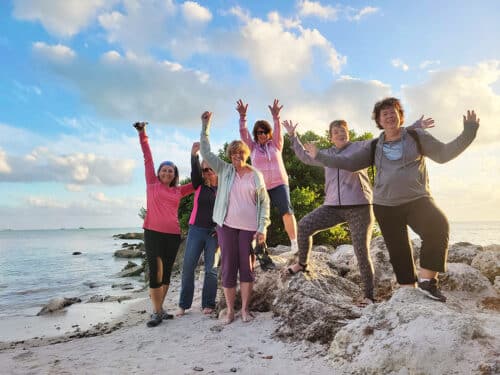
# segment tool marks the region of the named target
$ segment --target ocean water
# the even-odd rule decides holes
[[[69,297],[80,297],[83,301],[93,295],[125,295],[126,291],[111,288],[113,283],[133,282],[137,288],[143,285],[140,278],[119,278],[115,276],[125,265],[128,260],[113,257],[114,251],[120,249],[123,242],[134,243],[139,241],[114,239],[113,234],[132,232],[140,232],[141,228],[118,228],[114,229],[99,229],[0,231],[0,318],[34,316],[51,298],[60,296]],[[464,222],[460,223],[451,223],[450,243],[461,242],[468,242],[480,245],[500,244],[500,222]],[[82,255],[72,256],[73,251],[81,251]],[[90,282],[98,286],[89,288]]]
[[[120,278],[115,276],[127,263],[127,259],[113,257],[114,251],[120,249],[123,242],[134,243],[139,241],[114,239],[113,234],[132,232],[140,232],[141,228],[118,228],[116,229],[76,229],[54,230],[16,230],[0,231],[0,318],[26,316],[34,316],[52,297],[79,297],[83,301],[94,295],[124,295],[128,292],[112,287],[113,283],[132,282],[137,289],[142,286],[140,278]],[[82,252],[81,256],[71,254],[76,251]],[[131,259],[137,263],[141,260]]]

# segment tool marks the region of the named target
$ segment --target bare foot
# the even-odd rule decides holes
[[[242,317],[241,320],[246,323],[252,321],[254,319],[254,315],[250,312],[246,311],[242,311],[241,314]]]
[[[175,315],[178,317],[183,317],[181,316],[185,315],[185,309],[181,308],[177,308],[179,309],[177,310]]]
[[[224,324],[229,325],[227,324],[231,324],[234,320],[235,316],[234,314],[234,311],[230,312],[228,311],[224,320]]]
[[[299,263],[295,263],[283,269],[282,273],[285,277],[293,275],[301,271],[303,271],[303,266]]]
[[[214,309],[206,307],[207,308],[205,308],[202,310],[203,314],[208,315],[212,314],[214,311]]]

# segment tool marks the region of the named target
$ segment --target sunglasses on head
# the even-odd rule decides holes
[[[255,133],[258,135],[266,134],[266,135],[270,133],[266,130],[260,130]]]
[[[213,172],[213,169],[209,167],[205,168],[203,168],[202,171],[205,172]]]

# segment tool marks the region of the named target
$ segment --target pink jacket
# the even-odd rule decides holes
[[[181,234],[178,216],[178,211],[180,200],[185,196],[195,192],[191,183],[184,185],[172,187],[167,187],[158,180],[155,170],[147,136],[144,131],[139,133],[140,141],[144,157],[145,169],[145,176],[147,188],[147,211],[143,226],[144,229],[152,230],[163,233],[176,234]]]
[[[288,176],[282,159],[283,139],[279,118],[273,118],[274,125],[273,134],[273,138],[263,145],[261,145],[254,141],[252,135],[248,130],[245,118],[240,118],[240,136],[243,142],[250,148],[251,154],[250,154],[252,165],[260,171],[263,175],[267,191],[281,185],[288,185]]]

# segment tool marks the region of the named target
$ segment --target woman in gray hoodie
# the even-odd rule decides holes
[[[463,116],[464,129],[458,137],[449,143],[442,143],[424,130],[418,129],[416,139],[402,126],[404,122],[404,113],[400,101],[395,98],[385,98],[375,104],[372,116],[379,128],[384,130],[374,144],[367,144],[357,152],[347,157],[340,154],[333,155],[317,149],[312,143],[304,145],[312,158],[326,166],[356,171],[374,164],[377,167],[373,195],[373,209],[389,252],[390,258],[398,283],[403,286],[418,287],[429,297],[442,302],[447,300],[438,287],[438,272],[445,272],[449,234],[449,226],[446,216],[436,205],[430,192],[425,161],[426,156],[439,163],[444,163],[456,157],[466,149],[475,138],[479,125],[479,120],[473,110]],[[420,257],[420,270],[418,278],[413,260],[411,244],[408,233],[408,225],[422,240],[422,247]]]

